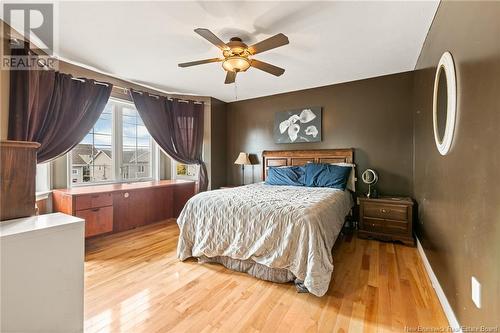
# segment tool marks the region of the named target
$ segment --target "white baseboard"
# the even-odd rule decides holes
[[[439,282],[436,276],[433,271],[431,266],[426,256],[422,246],[418,238],[417,239],[417,248],[422,260],[427,273],[434,289],[435,290],[442,307],[448,320],[450,326],[453,330],[453,332],[458,332],[462,333],[462,330],[454,313]]]

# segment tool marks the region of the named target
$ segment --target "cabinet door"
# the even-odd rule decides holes
[[[174,217],[178,217],[184,207],[186,203],[195,193],[195,184],[194,182],[192,183],[178,184],[175,186],[174,201],[174,206],[173,211]]]
[[[113,193],[114,221],[114,232],[128,230],[133,228],[151,223],[162,221],[174,217],[173,203],[174,201],[173,187],[151,187],[153,188],[141,189],[125,192]]]
[[[147,213],[148,199],[148,193],[149,189],[139,190],[117,192],[113,194],[114,228],[114,232],[128,230],[146,224],[148,212]]]
[[[148,210],[148,218],[147,223],[152,223],[162,221],[173,217],[173,187],[161,187],[159,188],[154,188],[149,191]]]
[[[130,215],[132,211],[130,206],[130,202],[133,197],[133,194],[130,190],[129,192],[119,192],[113,193],[113,205],[114,225],[113,232],[125,231],[133,228],[136,226],[136,222],[134,218]]]
[[[107,207],[103,207],[76,211],[76,216],[85,219],[85,237],[89,237],[113,231],[113,207],[109,206]]]
[[[132,200],[129,200],[129,207],[131,211],[130,213],[132,217],[135,221],[135,227],[140,226],[148,224],[149,222],[150,209],[156,204],[152,201],[152,197],[151,192],[155,189],[151,188],[136,190],[132,192]]]

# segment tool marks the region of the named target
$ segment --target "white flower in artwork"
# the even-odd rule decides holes
[[[316,116],[312,111],[311,109],[303,109],[299,117],[301,123],[307,123],[311,121],[316,118]]]
[[[282,121],[279,126],[280,132],[282,134],[288,129],[291,124],[290,120],[284,120],[286,121]]]
[[[292,121],[290,122],[295,123],[301,118],[297,115],[293,115],[289,117],[289,121]]]
[[[279,126],[280,132],[282,134],[293,124],[294,124],[301,118],[297,115],[291,115],[288,120],[282,121]]]
[[[292,124],[288,129],[288,134],[291,141],[293,142],[297,139],[299,130],[300,130],[300,126],[297,124]]]
[[[318,116],[310,109],[304,109],[298,114],[293,114],[287,119],[283,121],[279,124],[279,130],[281,134],[287,133],[291,142],[294,142],[298,139],[301,128],[301,124],[309,123]],[[305,133],[307,135],[313,136],[315,138],[318,136],[319,132],[316,126],[311,125],[306,128]],[[302,140],[308,141],[305,137],[301,136]]]
[[[318,128],[317,130],[316,126],[311,125],[306,128],[305,133],[307,135],[312,135],[315,139],[318,134]]]

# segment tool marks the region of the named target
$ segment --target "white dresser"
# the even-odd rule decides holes
[[[84,262],[84,220],[79,218],[60,213],[55,213],[0,222],[0,332],[83,332]]]

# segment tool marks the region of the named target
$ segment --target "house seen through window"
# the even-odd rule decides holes
[[[70,152],[71,184],[80,184],[106,182],[135,181],[151,179],[153,174],[153,141],[133,104],[128,102],[110,99],[95,125],[80,143]]]

